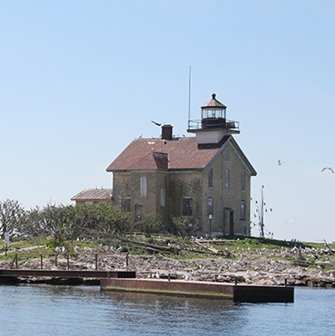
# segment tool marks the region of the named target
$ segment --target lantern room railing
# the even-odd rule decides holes
[[[192,132],[192,131],[204,129],[204,130],[209,129],[221,128],[232,132],[233,133],[238,133],[240,132],[239,127],[239,122],[237,121],[227,120],[223,118],[203,118],[205,119],[197,120],[189,120],[188,123],[188,131]]]

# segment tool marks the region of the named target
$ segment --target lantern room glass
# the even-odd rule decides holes
[[[223,109],[203,108],[202,111],[202,119],[209,119],[207,118],[214,119],[219,119],[223,118],[223,114],[224,110]]]

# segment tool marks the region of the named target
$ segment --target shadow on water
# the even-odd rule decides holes
[[[126,327],[129,333],[131,334],[136,332],[140,334],[149,332],[153,334],[161,332],[165,332],[171,335],[189,334],[192,333],[209,335],[224,331],[228,326],[237,325],[243,320],[243,315],[239,314],[240,307],[232,302],[225,300],[215,300],[163,295],[136,293],[108,292],[103,292],[102,297],[110,301],[110,309],[108,314],[111,319],[126,321]],[[197,329],[192,331],[193,327]]]
[[[194,298],[179,296],[159,294],[142,293],[124,292],[110,292],[106,291],[101,293],[102,297],[110,299],[113,304],[135,304],[140,306],[149,307],[153,305],[156,307],[158,305],[163,308],[167,307],[168,308],[188,305],[198,309],[208,310],[229,309],[234,309],[237,305],[229,300]]]

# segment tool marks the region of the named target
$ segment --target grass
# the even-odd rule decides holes
[[[297,257],[293,256],[285,257],[275,252],[286,246],[287,242],[274,240],[262,240],[257,238],[235,239],[214,239],[208,243],[210,246],[220,251],[229,251],[232,255],[217,255],[202,253],[197,253],[193,251],[187,251],[187,248],[200,250],[205,253],[207,250],[191,242],[190,239],[169,235],[153,235],[138,234],[126,236],[128,239],[133,240],[140,241],[159,246],[167,246],[168,242],[182,248],[181,252],[177,254],[165,252],[159,252],[149,251],[146,247],[133,244],[129,242],[122,242],[115,237],[106,241],[104,246],[121,246],[127,250],[132,255],[142,255],[159,254],[170,258],[179,260],[183,259],[218,258],[228,258],[233,260],[239,258],[239,252],[250,251],[250,257],[255,260],[262,258],[261,250],[265,250],[267,253],[271,253],[271,259],[278,261],[282,259],[294,261]],[[35,237],[28,239],[24,239],[11,242],[8,248],[7,256],[5,253],[5,244],[0,241],[0,260],[12,260],[19,250],[24,250],[19,252],[19,259],[38,258],[40,254],[47,255],[55,254],[55,243],[52,239],[43,237]],[[319,254],[317,257],[309,256],[305,258],[306,263],[306,267],[315,267],[326,270],[330,269],[334,269],[335,261],[335,254]],[[75,245],[82,249],[89,248],[93,251],[97,251],[101,250],[101,242],[96,240],[80,240],[64,243],[67,253],[73,254]],[[302,246],[326,251],[330,248],[335,250],[335,244],[315,243],[303,243]]]

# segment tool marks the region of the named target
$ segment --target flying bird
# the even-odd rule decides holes
[[[334,174],[334,172],[333,168],[329,167],[326,167],[322,168],[321,172],[323,172],[327,170],[328,170]]]
[[[161,126],[163,124],[161,123],[156,122],[152,120],[151,120],[152,123],[158,126]]]

